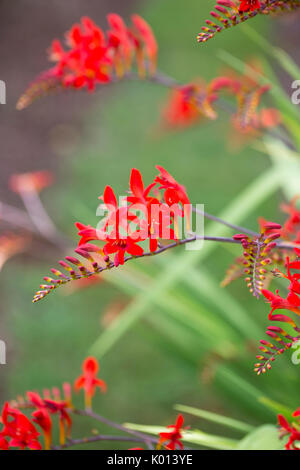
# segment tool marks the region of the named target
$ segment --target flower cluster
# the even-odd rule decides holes
[[[56,269],[51,270],[59,279],[47,277],[43,279],[51,284],[42,284],[33,301],[35,302],[46,296],[49,292],[73,279],[79,279],[100,273],[105,269],[119,266],[129,259],[157,253],[165,247],[160,243],[167,240],[178,242],[179,220],[185,221],[189,231],[190,203],[184,186],[179,183],[161,166],[157,166],[158,174],[152,183],[145,187],[141,174],[137,169],[132,169],[130,180],[130,192],[119,204],[113,190],[110,186],[106,186],[103,194],[100,198],[103,202],[100,207],[106,214],[99,224],[97,228],[77,222],[76,225],[80,239],[78,247],[75,252],[90,262],[89,268],[73,257],[65,257],[68,262],[78,267],[78,273],[65,261],[60,261],[60,265],[68,272],[69,276]],[[148,241],[150,251],[146,253],[140,243]],[[104,243],[103,247],[90,243],[92,241],[100,241]],[[115,255],[112,262],[110,255]],[[130,255],[126,258],[126,253]]]
[[[261,86],[257,81],[250,77],[251,73],[261,74],[261,69],[258,70],[256,64],[248,64],[246,75],[235,75],[231,69],[224,75],[214,78],[210,83],[206,84],[201,80],[196,81],[187,85],[175,87],[172,91],[162,113],[163,122],[166,127],[176,129],[189,127],[204,118],[209,119],[216,119],[218,116],[215,106],[221,97],[220,94],[225,92],[227,96],[234,97],[235,101],[232,107],[232,123],[234,130],[253,137],[258,134],[260,130],[277,126],[281,120],[279,112],[275,109],[271,108],[259,108],[262,96],[271,88],[265,85]],[[226,106],[231,106],[231,104],[226,102]]]
[[[250,238],[250,236],[243,234],[237,234],[233,236],[233,239],[241,242],[244,251],[243,255],[244,259],[243,263],[246,276],[245,280],[250,291],[255,297],[259,298],[264,283],[266,272],[267,274],[266,266],[272,262],[268,254],[277,246],[275,240],[280,237],[280,233],[281,225],[270,222],[263,224],[260,235],[256,237]]]
[[[181,441],[182,437],[182,433],[184,420],[183,416],[180,413],[177,418],[176,423],[172,425],[168,425],[167,428],[171,430],[164,432],[159,433],[160,438],[159,439],[158,448],[162,448],[160,447],[167,442],[167,445],[165,445],[165,449],[168,450],[176,450],[176,448],[183,449],[183,445]]]
[[[83,361],[82,373],[74,382],[74,391],[84,390],[85,398],[85,411],[75,409],[72,400],[72,387],[68,382],[62,385],[63,398],[59,388],[55,387],[51,390],[44,390],[42,395],[34,391],[28,391],[25,398],[20,396],[15,400],[4,404],[0,420],[3,425],[0,435],[0,450],[18,449],[47,450],[58,448],[53,445],[53,415],[58,415],[59,433],[59,450],[80,443],[96,442],[95,437],[72,440],[71,435],[73,421],[70,414],[86,415],[131,434],[128,440],[132,440],[132,434],[138,438],[137,442],[149,442],[149,436],[129,431],[123,426],[108,420],[92,412],[91,406],[93,397],[97,388],[104,392],[106,391],[106,383],[97,377],[99,369],[98,361],[93,357],[88,357]],[[182,438],[183,424],[184,420],[182,415],[178,415],[176,423],[168,426],[166,431],[160,433],[158,438],[151,438],[158,450],[162,448],[169,450],[183,449]],[[41,428],[44,438],[44,447],[40,441],[40,434],[36,428]],[[112,436],[99,435],[99,441]],[[144,450],[140,446],[129,450]],[[31,413],[29,418],[25,413],[26,411]],[[120,438],[124,440],[124,435]]]
[[[22,109],[30,104],[37,97],[56,88],[86,88],[93,91],[96,85],[108,83],[122,77],[131,70],[134,58],[136,62],[139,76],[143,79],[147,73],[151,75],[155,73],[158,49],[155,37],[149,24],[137,14],[132,16],[132,25],[129,29],[119,15],[110,13],[107,17],[109,29],[106,33],[88,17],[83,17],[80,24],[73,25],[70,31],[66,33],[67,50],[65,49],[59,40],[53,41],[50,51],[50,59],[56,63],[54,67],[40,75],[29,87],[21,97],[17,105],[17,109]]]
[[[269,320],[288,324],[291,329],[296,333],[293,337],[282,328],[277,326],[269,326],[266,333],[272,341],[278,343],[278,346],[268,341],[262,340],[260,348],[263,354],[256,357],[261,362],[255,363],[255,371],[259,374],[271,368],[271,364],[276,357],[292,347],[300,338],[300,329],[292,318],[286,314],[274,313],[277,310],[287,310],[299,316],[300,316],[300,272],[300,259],[298,258],[294,261],[290,262],[289,257],[286,257],[287,275],[276,269],[272,272],[277,276],[289,280],[288,293],[286,297],[281,297],[278,290],[274,293],[266,289],[262,289],[262,293],[271,306],[271,310],[269,314]],[[300,249],[295,249],[296,256],[300,257]],[[291,271],[297,271],[294,273]]]
[[[247,20],[254,17],[258,14],[265,14],[288,12],[300,7],[300,4],[298,0],[217,0],[214,10],[209,13],[213,19],[206,20],[206,26],[202,26],[202,31],[198,34],[197,39],[200,44],[212,38],[218,33],[242,23]]]
[[[42,446],[38,439],[40,435],[35,426],[36,425],[42,430],[44,437],[44,450],[50,450],[52,442],[52,432],[53,428],[52,415],[57,415],[59,419],[59,427],[60,445],[64,446],[67,439],[71,438],[72,420],[70,415],[73,409],[72,398],[72,386],[68,383],[63,383],[63,399],[61,396],[60,389],[55,387],[51,390],[44,390],[42,397],[38,392],[28,391],[25,398],[20,396],[15,400],[10,403],[6,402],[3,408],[1,419],[4,427],[0,433],[0,449],[5,450],[12,448],[41,450]],[[99,366],[97,360],[92,357],[87,357],[83,364],[83,374],[78,377],[75,381],[74,386],[75,392],[84,388],[85,396],[86,409],[91,409],[91,401],[97,387],[101,389],[102,393],[106,391],[106,383],[97,377]],[[31,413],[31,421],[21,410],[29,410],[34,409]]]
[[[278,417],[278,423],[280,427],[280,438],[288,436],[288,440],[285,446],[285,450],[300,450],[300,420],[299,422],[300,414],[300,408],[298,408],[292,415],[293,418],[297,418],[290,424],[289,422],[283,415],[279,414]],[[297,443],[298,441],[298,445],[296,445]]]

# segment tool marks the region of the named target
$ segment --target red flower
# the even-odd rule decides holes
[[[79,222],[76,222],[75,225],[78,229],[78,234],[81,238],[79,242],[79,246],[80,246],[94,240],[99,240],[99,239],[103,240],[105,238],[98,238],[103,236],[102,235],[101,231],[94,228],[89,225],[85,225]],[[99,250],[100,252],[100,247]]]
[[[62,447],[65,443],[65,436],[70,437],[71,433],[72,421],[68,411],[68,404],[64,401],[60,402],[48,399],[44,399],[45,406],[50,413],[59,415],[59,420],[60,440],[60,444]]]
[[[210,119],[216,119],[216,114],[211,105],[217,98],[212,86],[201,85],[193,83],[180,87],[174,88],[166,105],[163,111],[163,118],[167,126],[173,128],[183,128],[188,127],[198,121],[204,116]]]
[[[114,260],[114,263],[116,267],[120,264],[123,265],[124,261],[125,254],[126,252],[133,256],[141,256],[144,252],[143,248],[136,244],[142,240],[139,236],[139,232],[134,232],[131,237],[129,235],[124,238],[117,237],[108,235],[106,238],[106,243],[103,248],[104,253],[108,256],[111,254],[116,253]]]
[[[9,185],[12,191],[19,193],[28,191],[32,191],[39,192],[43,189],[49,186],[53,183],[53,174],[49,171],[39,171],[27,173],[19,174],[15,174],[10,177]]]
[[[45,450],[50,450],[52,439],[52,421],[48,412],[45,408],[38,408],[37,410],[32,413],[33,418],[33,422],[34,422],[40,426],[43,431],[44,435],[45,445]]]
[[[0,435],[0,450],[9,450],[9,445],[6,439]]]
[[[133,49],[133,45],[127,28],[125,23],[119,15],[115,14],[110,14],[106,17],[111,28],[108,32],[108,41],[110,49],[113,53],[113,60],[117,76],[122,77],[125,71],[130,69],[132,58]]]
[[[169,441],[169,443],[165,446],[167,450],[176,450],[177,446],[181,449],[183,449],[184,448],[182,442],[179,440],[183,438],[181,433],[184,420],[183,416],[180,413],[178,416],[175,424],[167,426],[167,428],[173,429],[170,431],[166,432],[162,432],[158,435],[160,436],[159,442],[159,446],[167,441]]]
[[[148,196],[151,190],[156,184],[155,182],[149,185],[145,189],[143,181],[142,176],[139,170],[134,168],[131,170],[130,183],[130,188],[132,196],[128,196],[127,199],[131,204],[137,204],[146,205],[154,198]]]
[[[283,227],[283,230],[286,237],[287,237],[291,234],[297,234],[297,232],[300,228],[300,211],[297,207],[296,204],[299,197],[298,195],[291,200],[289,204],[283,204],[281,205],[281,209],[289,216]]]
[[[92,397],[94,396],[96,388],[99,387],[102,392],[106,392],[107,386],[106,388],[106,383],[102,380],[96,377],[99,369],[99,365],[97,360],[93,357],[87,357],[84,362],[82,368],[84,373],[78,377],[75,382],[74,385],[75,390],[77,391],[83,388],[85,393],[85,405],[87,409],[91,409],[92,405]]]
[[[300,450],[300,447],[296,446],[295,443],[300,440],[300,430],[297,426],[297,424],[290,424],[287,420],[283,415],[279,414],[278,417],[278,423],[280,427],[280,438],[289,435],[289,437],[288,441],[285,445],[285,449],[288,450]],[[292,416],[294,417],[298,417],[299,416],[298,411],[297,409],[293,414]]]
[[[89,90],[93,90],[96,83],[105,83],[109,81],[108,67],[111,63],[108,53],[108,49],[104,34],[100,28],[88,17],[83,17],[80,24],[75,24],[67,34],[67,41],[70,49],[65,51],[58,40],[53,41],[50,58],[58,63],[52,71],[52,74],[62,81],[63,85],[68,87],[81,88],[86,86]]]
[[[175,207],[174,212],[174,217],[175,231],[176,229],[176,215],[181,215],[185,214],[187,218],[187,225],[189,229],[190,206],[190,202],[188,197],[184,186],[179,184],[163,167],[157,165],[156,167],[160,173],[154,180],[161,185],[159,189],[165,189],[164,198],[167,205],[171,207]],[[182,213],[179,209],[179,202],[183,206],[184,212]]]
[[[28,399],[30,404],[38,408],[38,412],[40,409],[43,413],[33,414],[33,416],[40,422],[36,421],[42,428],[44,432],[45,438],[45,444],[50,446],[49,441],[51,444],[51,420],[49,414],[59,414],[60,444],[64,445],[65,441],[66,433],[69,438],[71,433],[72,421],[68,411],[68,403],[65,401],[53,400],[49,398],[45,399],[41,398],[37,393],[33,392],[27,392]],[[48,416],[45,416],[47,412]]]
[[[271,305],[271,311],[269,315],[269,319],[272,319],[272,314],[275,310],[280,309],[284,309],[289,310],[299,315],[300,315],[300,300],[297,295],[292,292],[289,293],[286,299],[281,297],[278,293],[278,289],[276,292],[276,295],[268,290],[262,289],[262,293]]]
[[[119,236],[119,229],[122,227],[127,234],[128,228],[128,222],[138,222],[138,218],[129,212],[127,207],[123,206],[119,207],[118,204],[117,199],[113,190],[110,186],[106,186],[103,195],[98,198],[102,199],[107,210],[108,210],[109,214],[104,220],[105,223],[103,227],[103,234],[105,239],[105,232],[108,227],[113,226],[113,231],[109,234],[111,235]]]
[[[23,450],[28,447],[29,449],[36,450],[41,450],[41,445],[38,441],[39,434],[34,426],[28,418],[22,413],[17,409],[10,407],[8,403],[5,403],[2,413],[2,421],[4,425],[4,428],[1,433],[2,437],[6,436],[6,437],[10,438],[9,444],[8,442],[9,447],[17,447]]]
[[[257,9],[260,9],[260,4],[259,0],[240,0],[241,3],[239,7],[239,12],[244,12],[253,11]]]
[[[159,175],[155,178],[155,182],[159,183],[161,185],[160,188],[165,190],[164,197],[167,204],[171,205],[175,203],[181,203],[183,207],[185,205],[191,205],[184,186],[180,184],[161,166],[157,165],[156,167],[159,171]]]
[[[156,40],[152,30],[150,26],[143,18],[136,14],[131,17],[134,26],[133,35],[137,49],[137,59],[139,70],[142,75],[144,74],[144,54],[143,49],[145,49],[146,55],[149,62],[149,69],[151,74],[154,74],[156,70],[157,60],[157,56],[158,48]]]

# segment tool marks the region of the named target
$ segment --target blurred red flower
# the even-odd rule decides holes
[[[79,391],[80,389],[84,389],[85,397],[85,405],[87,409],[91,409],[92,405],[92,398],[94,395],[97,387],[99,387],[102,392],[106,392],[107,387],[105,381],[104,381],[96,377],[99,370],[99,365],[97,360],[93,357],[87,357],[83,363],[83,374],[78,377],[74,384],[75,391]]]
[[[161,445],[168,441],[168,444],[164,447],[168,450],[174,450],[178,447],[181,449],[185,448],[184,447],[181,441],[182,437],[183,437],[181,432],[184,421],[183,415],[179,414],[178,416],[175,424],[167,426],[167,428],[172,429],[169,431],[160,433],[159,445]]]

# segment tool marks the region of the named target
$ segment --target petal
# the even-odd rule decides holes
[[[113,190],[110,186],[106,186],[104,191],[103,198],[105,204],[108,205],[112,206],[116,208],[117,208],[117,200]]]
[[[130,183],[130,188],[132,193],[136,196],[140,198],[144,197],[143,196],[144,190],[144,186],[141,174],[138,169],[133,168],[131,172]]]

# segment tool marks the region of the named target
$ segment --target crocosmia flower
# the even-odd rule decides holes
[[[176,450],[176,448],[178,448],[183,449],[184,447],[181,441],[182,437],[182,427],[184,422],[184,418],[180,413],[178,416],[175,424],[167,426],[167,428],[171,430],[170,431],[162,432],[158,435],[160,436],[159,441],[159,446],[163,444],[164,444],[166,449],[169,450]]]
[[[260,4],[259,0],[240,0],[241,4],[240,3],[239,10],[240,12],[244,12],[253,11],[257,9],[260,9]]]
[[[97,360],[93,357],[87,357],[84,362],[82,368],[84,373],[78,377],[74,383],[74,387],[76,391],[83,389],[85,394],[85,404],[87,409],[91,409],[92,405],[92,398],[94,395],[97,387],[99,387],[102,392],[105,392],[107,388],[106,383],[102,380],[96,377],[99,370],[99,365]]]
[[[28,448],[32,450],[41,450],[42,446],[38,440],[39,434],[35,427],[27,417],[17,409],[12,408],[8,403],[5,403],[2,413],[2,421],[4,425],[4,428],[1,433],[1,436],[9,439],[8,444],[9,447],[14,447],[18,448],[22,450]]]

